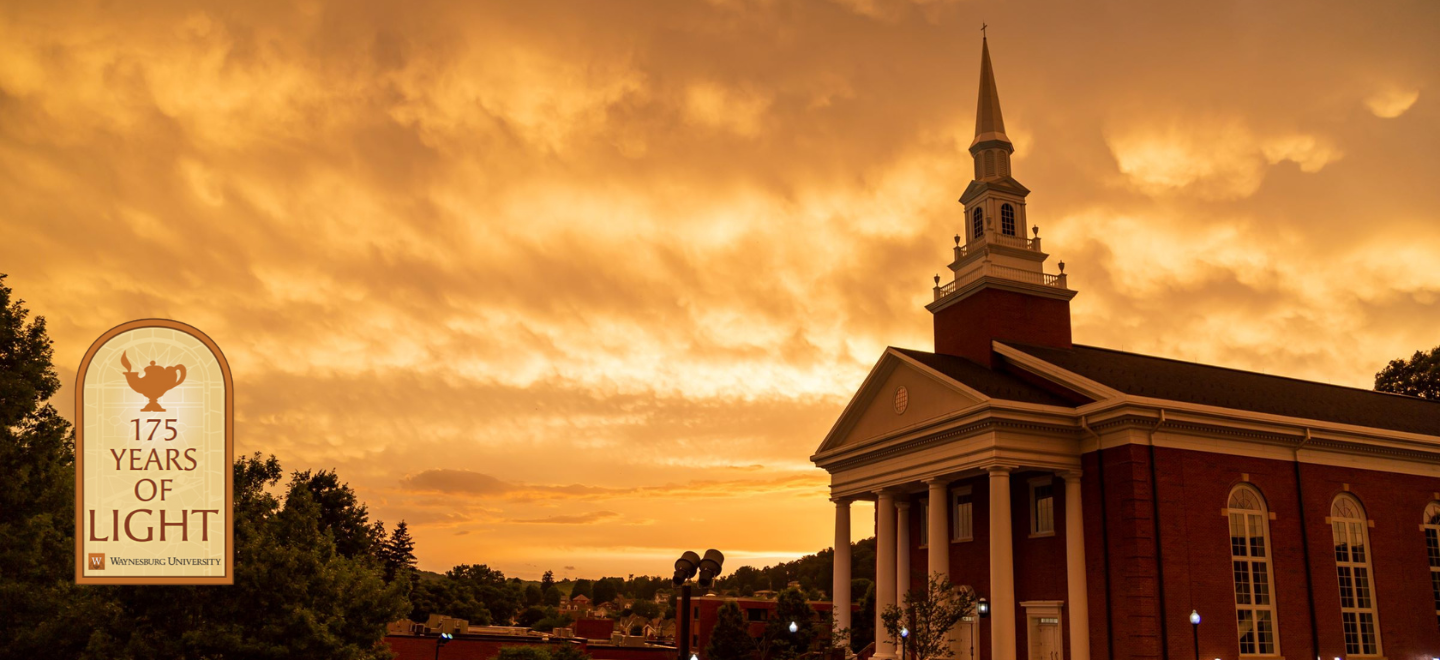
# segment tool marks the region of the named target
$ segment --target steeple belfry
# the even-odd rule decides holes
[[[1015,147],[1006,134],[987,38],[982,38],[981,63],[974,138],[968,150],[974,159],[974,177],[959,200],[964,205],[963,230],[955,235],[954,261],[948,265],[955,278],[945,285],[936,276],[935,301],[926,306],[935,316],[935,352],[965,357],[990,367],[993,363],[992,342],[998,340],[1062,347],[1070,347],[1069,300],[1077,293],[1068,288],[1063,262],[1057,275],[1043,272],[1047,254],[1042,251],[1038,227],[1031,229],[1026,214],[1027,189],[1012,176],[1010,160]]]

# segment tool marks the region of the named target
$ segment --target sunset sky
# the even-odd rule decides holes
[[[74,375],[86,347],[106,329],[133,318],[168,317],[199,326],[223,348],[236,376],[238,453],[276,453],[287,469],[336,468],[386,523],[410,522],[422,569],[483,562],[516,576],[665,573],[680,550],[722,548],[733,566],[792,558],[831,545],[833,510],[810,455],[886,345],[931,349],[931,276],[945,271],[969,179],[982,21],[986,23],[1017,179],[1031,189],[1027,216],[1070,277],[1076,342],[1363,387],[1387,360],[1440,345],[1440,2],[983,3],[940,0],[778,0],[383,3],[334,0],[205,4],[146,2],[0,3],[0,273],[34,313],[47,317],[64,388],[53,403],[73,420]],[[856,507],[855,536],[869,536],[871,508]]]

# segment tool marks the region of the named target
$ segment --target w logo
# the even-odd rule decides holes
[[[104,570],[106,567],[105,553],[90,553],[87,555],[88,563],[88,568],[92,570]]]

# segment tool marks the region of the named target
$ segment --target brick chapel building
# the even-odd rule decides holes
[[[1014,176],[987,43],[983,47],[973,156],[976,177],[963,194],[965,238],[956,237],[951,281],[934,288],[934,352],[887,348],[811,460],[830,473],[836,520],[834,600],[840,627],[850,627],[850,502],[876,502],[877,613],[937,572],[987,598],[992,615],[963,622],[952,637],[958,660],[1087,660],[1105,658],[1352,660],[1417,660],[1440,657],[1440,402],[1072,344],[1068,303],[1075,295],[1063,271],[1046,274],[1040,238],[1028,238],[1027,191]],[[874,657],[894,659],[897,648],[881,641]]]

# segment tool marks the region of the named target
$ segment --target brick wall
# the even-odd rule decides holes
[[[1345,657],[1339,598],[1330,528],[1326,521],[1333,497],[1347,489],[1361,501],[1374,525],[1369,531],[1373,584],[1384,656],[1390,659],[1420,660],[1440,655],[1440,627],[1436,621],[1423,533],[1419,527],[1424,508],[1440,488],[1440,479],[1302,463],[1297,472],[1294,462],[1164,448],[1154,449],[1154,491],[1150,479],[1151,447],[1133,443],[1085,455],[1083,488],[1092,629],[1092,657],[1141,658],[1148,657],[1193,658],[1197,650],[1188,617],[1192,609],[1203,615],[1198,634],[1199,658],[1234,660],[1238,653],[1228,522],[1222,512],[1232,488],[1245,479],[1263,494],[1270,513],[1271,559],[1280,655],[1292,659]],[[1158,528],[1152,503],[1158,501]],[[1162,611],[1165,636],[1160,638]]]
[[[1068,301],[1040,297],[987,287],[945,308],[934,316],[935,352],[965,357],[988,366],[994,366],[991,341],[996,339],[1068,349],[1071,345],[1071,327]]]

